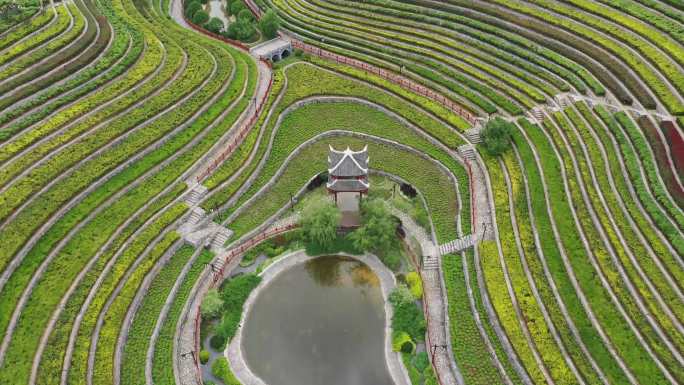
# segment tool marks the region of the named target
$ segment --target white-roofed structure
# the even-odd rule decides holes
[[[359,225],[359,203],[364,194],[368,193],[369,186],[368,175],[368,169],[369,157],[367,151],[367,146],[359,151],[354,151],[348,147],[343,151],[336,150],[331,145],[328,157],[328,181],[326,186],[328,191],[342,212],[342,227],[355,227]]]

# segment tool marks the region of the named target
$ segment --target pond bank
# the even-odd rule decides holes
[[[340,253],[335,255],[349,257],[366,264],[376,275],[380,282],[380,288],[384,301],[383,307],[385,312],[384,341],[385,361],[389,373],[395,385],[409,385],[410,381],[407,373],[401,361],[401,357],[399,353],[392,351],[391,330],[390,321],[392,317],[392,306],[387,300],[390,293],[396,285],[394,274],[374,255],[369,254],[363,255],[351,255]],[[318,256],[310,256],[301,250],[284,255],[268,267],[261,273],[262,281],[258,288],[254,289],[245,303],[244,310],[241,320],[241,326],[262,289],[263,291],[273,279],[282,272],[296,265],[318,258]],[[251,371],[244,358],[242,343],[243,328],[240,327],[224,353],[228,358],[232,371],[243,385],[266,385],[266,383]]]

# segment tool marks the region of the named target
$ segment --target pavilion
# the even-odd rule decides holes
[[[326,186],[329,194],[333,199],[342,213],[342,218],[340,226],[344,228],[356,227],[360,226],[359,204],[364,194],[368,194],[369,183],[368,178],[368,163],[369,159],[366,145],[361,151],[353,151],[348,147],[343,151],[339,151],[330,146],[328,158],[328,182]]]

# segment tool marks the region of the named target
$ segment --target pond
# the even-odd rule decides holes
[[[384,350],[385,317],[384,302],[377,277],[367,265],[350,258],[329,256],[317,258],[294,266],[277,275],[259,294],[246,317],[242,338],[244,358],[252,371],[269,385],[387,385],[394,384],[387,368]]]

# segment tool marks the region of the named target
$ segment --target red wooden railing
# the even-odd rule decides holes
[[[199,183],[206,177],[212,173],[221,163],[235,151],[247,134],[255,124],[269,94],[272,87],[273,80],[273,76],[271,73],[267,89],[260,101],[257,103],[251,116],[248,120],[244,121],[232,138],[228,145],[220,155],[212,161],[212,163],[208,166],[196,177],[196,181]]]

